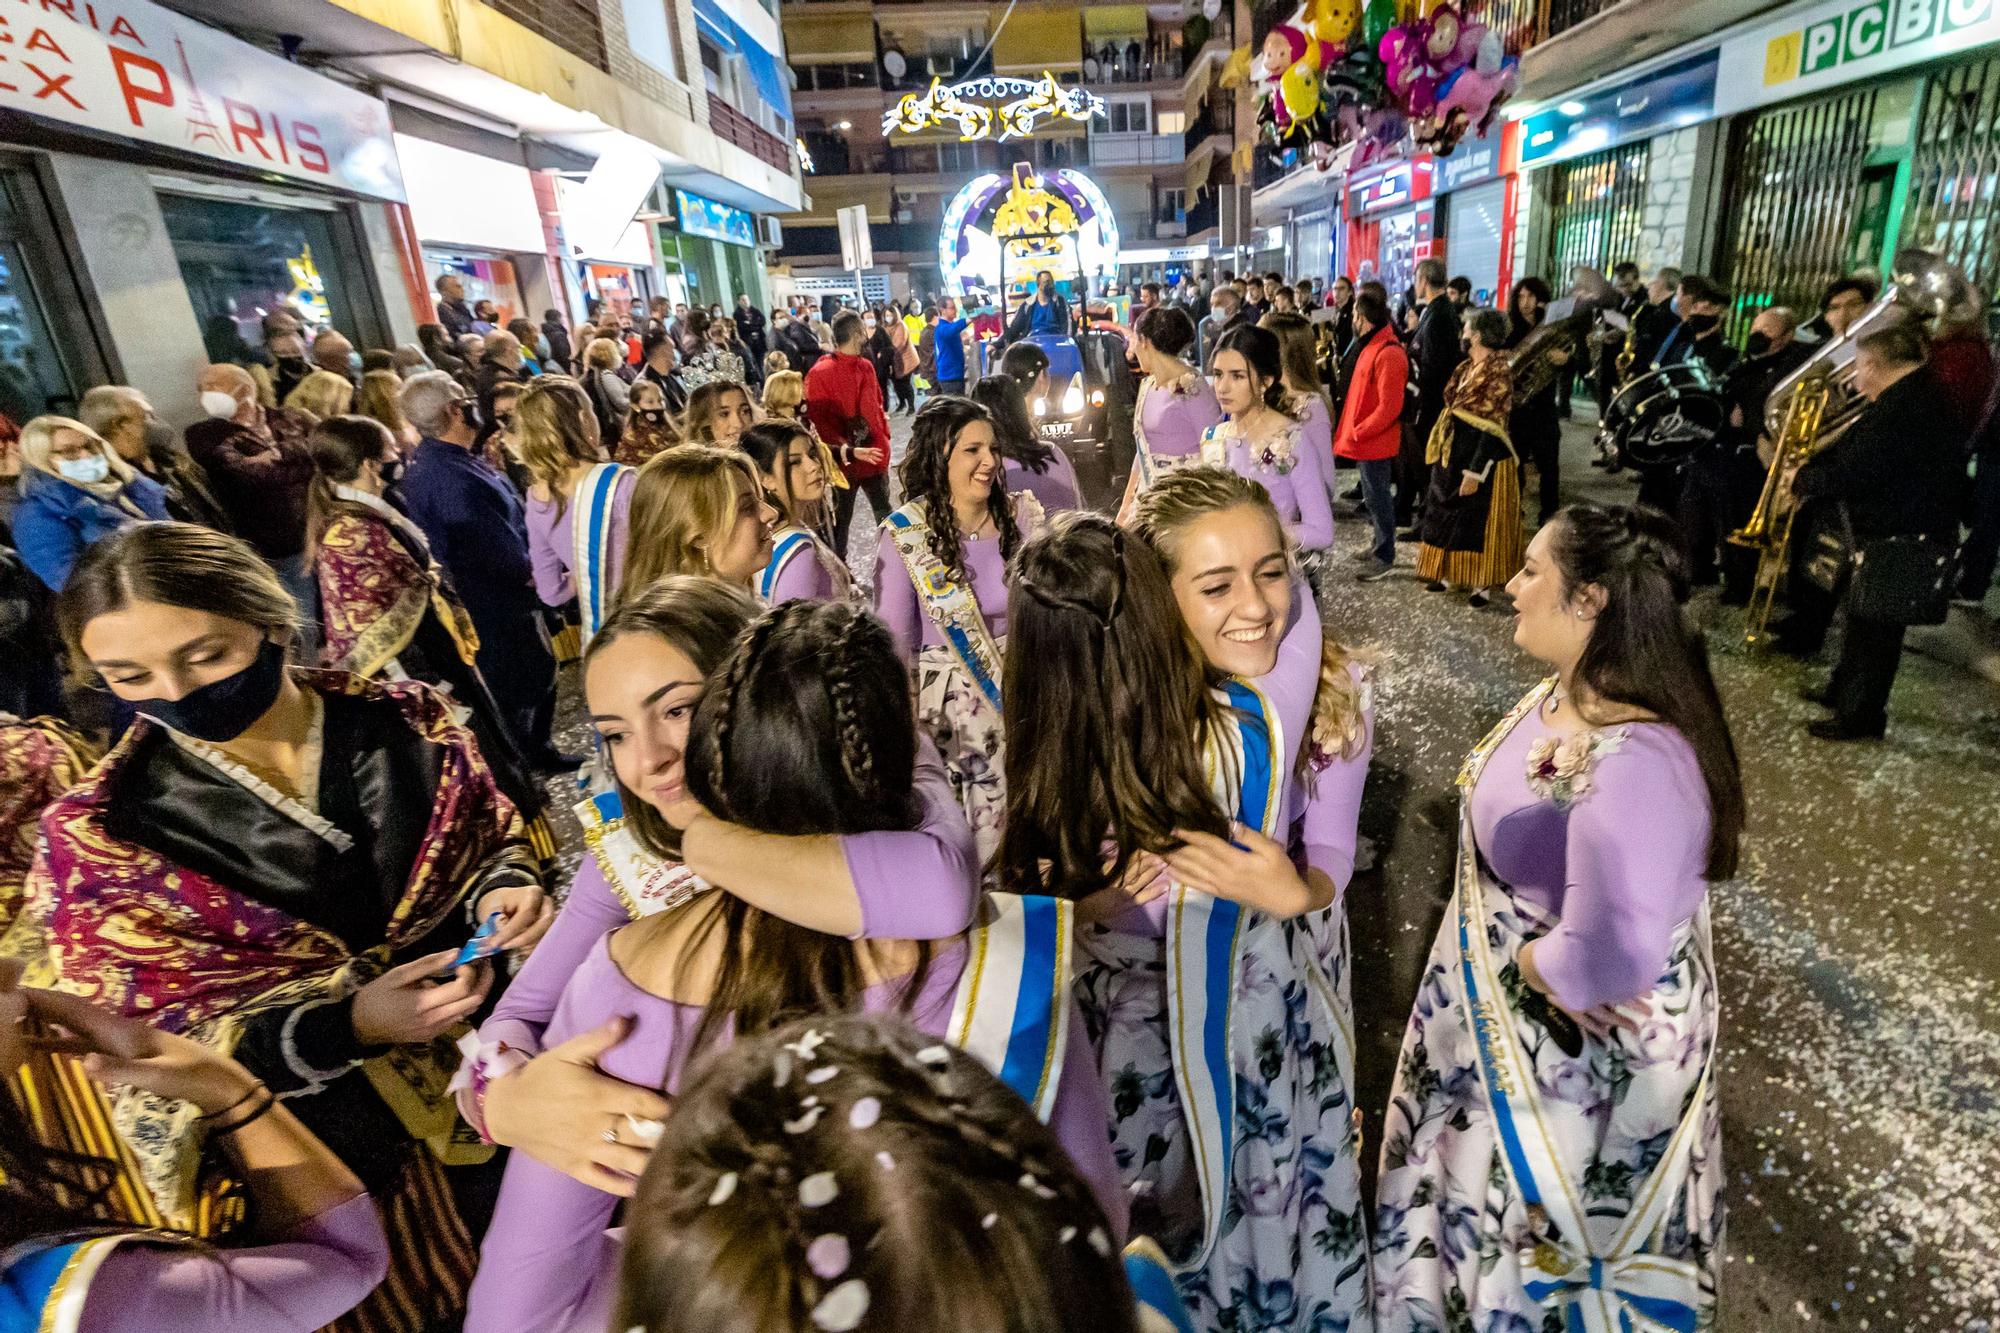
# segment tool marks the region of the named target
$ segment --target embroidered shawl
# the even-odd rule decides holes
[[[518,852],[523,835],[519,814],[499,790],[470,733],[451,720],[445,699],[418,685],[369,682],[344,672],[302,671],[300,681],[320,693],[389,699],[417,734],[442,748],[438,784],[428,825],[382,943],[356,956],[331,933],[111,835],[105,816],[120,776],[139,742],[157,725],[141,715],[94,773],[51,805],[41,820],[45,847],[28,884],[33,910],[46,926],[55,987],[227,1052],[235,1049],[250,1016],[342,998],[387,969],[389,958],[457,912],[486,869]],[[458,1120],[445,1087],[458,1061],[451,1033],[425,1047],[400,1046],[362,1066],[374,1087],[411,1133],[447,1162],[476,1160],[485,1154]],[[168,1218],[186,1215],[199,1158],[194,1106],[124,1089],[113,1098],[115,1119]]]
[[[4,935],[19,906],[38,837],[37,822],[44,808],[83,777],[102,754],[96,745],[54,718],[39,718],[23,721],[0,719],[0,935]]]
[[[1511,368],[1505,356],[1495,353],[1480,361],[1467,360],[1460,363],[1447,381],[1444,412],[1438,418],[1427,441],[1426,462],[1432,465],[1449,458],[1451,434],[1458,420],[1498,438],[1512,451],[1508,423],[1513,401]]]
[[[384,517],[355,508],[335,515],[321,540],[317,561],[324,640],[321,661],[328,667],[373,678],[410,644],[428,611],[434,609],[469,665],[479,645],[472,623],[433,560],[421,564]]]

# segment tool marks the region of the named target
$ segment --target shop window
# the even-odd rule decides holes
[[[337,252],[334,214],[162,193],[160,203],[181,275],[205,334],[212,336],[230,323],[252,347],[262,346],[261,317],[282,305],[296,309],[309,328],[336,327],[359,345],[363,339],[355,318],[358,286],[344,270]]]

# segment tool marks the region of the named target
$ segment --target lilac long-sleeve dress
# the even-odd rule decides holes
[[[1223,466],[1263,486],[1271,498],[1283,523],[1302,549],[1316,552],[1332,545],[1333,520],[1321,458],[1323,452],[1330,457],[1330,446],[1324,452],[1308,439],[1306,422],[1289,422],[1272,437],[1253,446],[1238,436],[1234,422],[1225,422],[1208,430],[1201,445],[1203,462]]]
[[[525,515],[532,572],[537,595],[546,606],[565,606],[577,593],[575,581],[575,523],[579,508],[572,497],[567,498],[559,513],[556,503],[530,497],[525,501]],[[626,468],[619,477],[613,494],[605,584],[608,591],[617,589],[622,573],[629,526],[629,513],[638,471]]]
[[[1247,909],[1241,919],[1229,1014],[1235,1117],[1230,1130],[1232,1167],[1225,1199],[1203,1199],[1196,1143],[1175,1071],[1166,941],[1171,894],[1078,932],[1077,993],[1118,1113],[1111,1127],[1115,1158],[1133,1196],[1134,1231],[1156,1237],[1181,1270],[1179,1286],[1196,1328],[1208,1332],[1251,1325],[1280,1283],[1300,1311],[1312,1311],[1329,1326],[1368,1330],[1367,1250],[1352,1122],[1352,1025],[1345,997],[1345,929],[1341,905],[1284,921]],[[1318,686],[1323,644],[1318,610],[1303,585],[1294,585],[1295,620],[1285,634],[1273,672],[1253,682],[1277,716],[1284,746],[1272,758],[1285,778],[1277,838],[1298,825],[1308,858],[1343,888],[1351,874],[1367,750],[1329,765],[1311,788],[1294,778]]]
[[[922,604],[898,548],[885,525],[878,544],[875,568],[875,607],[916,675],[918,721],[942,752],[983,861],[997,849],[1005,801],[1003,746],[1004,734],[1000,712],[946,642]],[[961,559],[993,649],[989,673],[997,691],[1007,629],[1006,565],[998,535],[961,540]],[[1023,509],[1036,504],[1023,496]]]
[[[1081,490],[1074,464],[1065,450],[1052,444],[1052,457],[1045,472],[1035,472],[1014,458],[1005,459],[1005,478],[1008,491],[1017,495],[1024,492],[1033,494],[1048,513],[1078,509],[1082,505]]]
[[[91,1277],[77,1327],[87,1333],[209,1333],[210,1329],[239,1333],[305,1333],[329,1324],[358,1305],[381,1280],[387,1266],[387,1245],[374,1201],[362,1194],[298,1224],[286,1235],[268,1243],[236,1250],[127,1241],[114,1247]]]
[[[1208,379],[1192,369],[1177,380],[1163,385],[1149,376],[1140,385],[1134,416],[1136,454],[1134,466],[1142,490],[1159,476],[1198,457],[1204,434],[1224,418]]]
[[[510,1159],[469,1301],[467,1332],[533,1329],[539,1333],[606,1328],[615,1287],[620,1235],[608,1234],[619,1200],[517,1153]],[[569,985],[547,1030],[552,1045],[623,1015],[634,1019],[631,1034],[600,1061],[606,1072],[635,1083],[677,1091],[680,1075],[674,1051],[694,1033],[702,1008],[664,999],[633,985],[610,956],[608,937],[599,940]],[[1125,1201],[1104,1135],[1106,1103],[1080,1023],[1072,1014],[1064,1069],[1049,1122],[1052,1130],[1096,1193],[1122,1242],[1126,1217]],[[921,1031],[940,1036],[946,1032],[968,951],[960,940],[940,950],[906,1016]],[[903,999],[904,981],[892,979],[867,988],[860,1007],[867,1012],[893,1011]]]
[[[934,745],[920,736],[912,784],[923,809],[918,827],[910,831],[885,830],[842,837],[842,850],[859,897],[863,926],[856,938],[947,939],[961,934],[972,924],[977,904],[978,861],[969,829]],[[479,1032],[481,1043],[533,1054],[543,1050],[543,1032],[568,982],[600,939],[632,919],[624,904],[612,891],[596,858],[586,855],[555,918]]]
[[[1424,1311],[1458,1308],[1470,1326],[1538,1328],[1577,1319],[1571,1300],[1621,1308],[1628,1293],[1643,1299],[1661,1326],[1707,1327],[1715,1318],[1722,1218],[1719,1098],[1712,1068],[1718,1009],[1704,879],[1711,820],[1708,794],[1691,743],[1669,726],[1644,722],[1561,735],[1546,720],[1547,683],[1533,691],[1472,755],[1454,901],[1435,942],[1405,1036],[1384,1133],[1373,1257],[1378,1328],[1399,1333],[1434,1326]],[[1566,1016],[1611,1003],[1642,1011],[1637,1031],[1596,1036]],[[1556,1006],[1504,978],[1529,944]]]
[[[1302,447],[1315,455],[1321,476],[1330,497],[1336,489],[1334,445],[1335,423],[1326,398],[1322,393],[1312,392],[1296,396],[1295,402],[1300,418]]]
[[[774,607],[791,600],[844,601],[853,596],[854,584],[851,572],[837,554],[814,534],[801,527],[791,526],[773,533],[774,549],[770,562],[757,579],[756,588],[767,604]]]

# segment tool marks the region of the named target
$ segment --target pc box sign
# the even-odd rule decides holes
[[[1786,100],[1931,61],[2000,41],[2000,0],[1874,0],[1868,3],[1837,0],[1758,27],[1721,45],[1715,109],[1719,116]]]
[[[385,103],[143,0],[47,0],[9,5],[0,13],[0,107],[94,131],[230,162],[241,167],[398,202],[404,193]]]

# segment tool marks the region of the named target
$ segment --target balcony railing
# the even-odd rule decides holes
[[[1158,38],[1142,44],[1135,40],[1121,46],[1113,42],[1098,48],[1084,47],[1084,58],[1097,60],[1096,85],[1135,85],[1183,78],[1185,68],[1178,42],[1167,38]]]
[[[527,27],[564,50],[584,60],[599,70],[608,71],[601,24],[597,4],[592,0],[488,0],[492,8]]]
[[[1541,42],[1551,39],[1616,6],[1621,0],[1490,0],[1482,15],[1483,20],[1503,34],[1506,50],[1517,54]]]
[[[741,112],[711,92],[708,96],[711,131],[717,136],[750,153],[782,173],[789,175],[793,169],[793,157],[790,145],[764,129]]]
[[[1095,166],[1147,165],[1180,162],[1186,154],[1183,145],[1173,135],[1091,135],[1088,140],[1090,165]]]
[[[1280,155],[1261,148],[1256,154],[1252,174],[1253,189],[1260,189],[1278,182],[1297,169],[1300,163],[1297,151],[1288,149]]]

